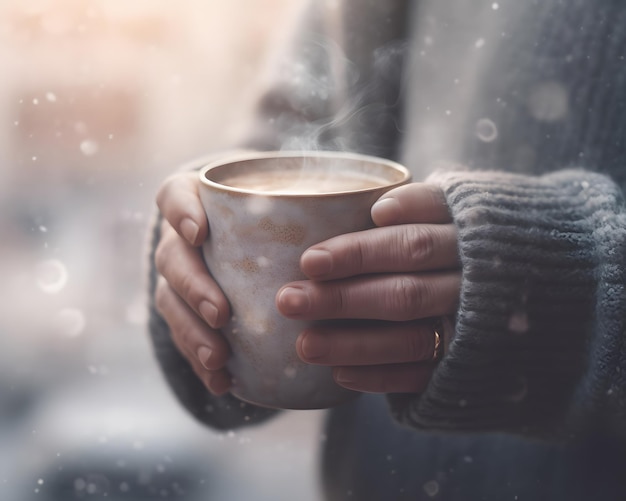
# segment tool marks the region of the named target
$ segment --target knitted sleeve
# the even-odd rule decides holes
[[[508,431],[537,436],[565,437],[597,428],[626,440],[626,208],[621,190],[605,176],[580,170],[568,170],[537,177],[491,172],[455,172],[438,174],[430,179],[442,186],[459,232],[459,246],[462,263],[462,288],[454,339],[422,396],[395,395],[389,396],[394,415],[403,423],[423,429]]]

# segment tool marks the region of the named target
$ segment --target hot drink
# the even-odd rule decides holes
[[[336,170],[331,167],[328,173],[307,169],[264,169],[256,171],[250,171],[226,177],[218,181],[222,184],[240,189],[277,194],[298,194],[309,195],[361,190],[384,186],[389,183],[388,179],[373,174],[344,170]]]

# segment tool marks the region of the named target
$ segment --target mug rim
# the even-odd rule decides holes
[[[388,190],[404,184],[411,180],[411,173],[405,166],[392,160],[376,156],[357,153],[327,150],[318,151],[312,150],[282,150],[278,151],[263,151],[239,153],[221,157],[206,164],[200,168],[199,177],[201,184],[207,187],[222,191],[243,194],[273,197],[293,197],[300,198],[323,197],[371,192],[383,189]],[[352,160],[382,164],[395,170],[401,174],[400,179],[376,186],[358,189],[332,191],[320,193],[295,192],[291,193],[265,191],[234,187],[211,180],[205,175],[211,170],[226,165],[251,160],[261,160],[273,158],[305,158],[307,157],[336,158],[346,160]]]

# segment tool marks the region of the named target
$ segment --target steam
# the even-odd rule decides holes
[[[266,138],[279,137],[275,149],[286,151],[315,151],[324,150],[357,152],[386,157],[394,156],[390,146],[401,131],[399,118],[403,68],[408,46],[406,41],[394,40],[376,49],[369,57],[361,72],[357,70],[356,64],[348,59],[340,47],[327,39],[310,39],[299,52],[299,60],[284,60],[279,71],[280,84],[263,98],[261,105],[262,128],[269,132]]]
[[[331,36],[319,35],[313,36],[309,34],[295,45],[295,52],[278,61],[278,67],[270,76],[268,91],[262,94],[251,136],[244,143],[252,149],[302,152],[330,151],[359,153],[386,158],[396,158],[395,146],[401,133],[400,115],[404,65],[409,43],[405,40],[393,40],[378,47],[372,53],[363,55],[365,61],[353,62]],[[268,208],[255,206],[250,208],[253,213],[261,213]],[[307,172],[307,160],[303,159],[301,173]],[[336,165],[329,163],[327,169],[329,173],[336,170]],[[314,168],[319,179],[319,164]],[[308,184],[312,181],[302,178]]]

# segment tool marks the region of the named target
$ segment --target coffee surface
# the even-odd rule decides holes
[[[365,173],[347,170],[324,172],[304,170],[295,170],[285,169],[283,170],[269,170],[249,171],[225,177],[219,181],[221,184],[241,189],[270,193],[285,194],[318,194],[368,189],[386,185],[390,182],[384,178]]]

